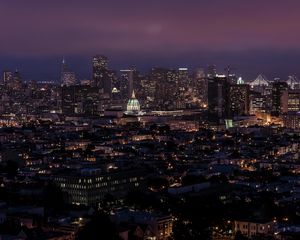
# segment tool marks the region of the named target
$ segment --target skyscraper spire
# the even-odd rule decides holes
[[[134,89],[132,92],[132,94],[131,98],[134,99],[136,98]]]
[[[61,85],[64,81],[64,76],[67,71],[68,71],[66,62],[64,56],[61,63],[61,66],[60,79]]]
[[[68,71],[66,62],[64,57],[63,57],[61,65],[61,70],[62,74],[63,72],[67,72]]]

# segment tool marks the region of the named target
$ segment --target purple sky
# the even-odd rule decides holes
[[[56,78],[59,70],[59,62],[62,56],[66,57],[72,69],[82,77],[90,77],[90,57],[95,54],[106,54],[111,60],[111,67],[116,69],[134,65],[144,70],[156,65],[161,65],[167,67],[187,66],[191,68],[216,63],[221,71],[228,63],[235,67],[240,74],[250,78],[261,72],[272,77],[279,75],[283,77],[289,74],[300,74],[300,12],[300,0],[253,0],[249,1],[231,0],[105,0],[0,0],[0,69],[18,67],[24,72],[25,78]]]

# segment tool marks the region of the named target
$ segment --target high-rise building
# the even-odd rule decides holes
[[[235,116],[244,115],[248,115],[249,113],[250,104],[249,103],[249,92],[250,88],[249,85],[245,84],[235,84],[230,86],[230,103],[231,113]]]
[[[105,95],[111,96],[112,86],[112,82],[115,75],[115,72],[108,69],[108,58],[102,55],[98,55],[93,57],[92,61],[93,73],[93,78],[92,85],[97,87],[101,89],[102,93],[107,94]]]
[[[71,86],[76,84],[76,76],[74,72],[69,72],[70,71],[66,72],[63,72],[62,75],[62,84],[65,86]]]
[[[61,65],[61,71],[60,80],[62,85],[67,86],[75,85],[76,83],[76,76],[74,72],[70,71],[64,58],[63,59]]]
[[[154,98],[156,106],[157,109],[164,110],[171,110],[175,108],[176,108],[176,102],[177,98],[176,93],[178,85],[180,81],[178,74],[180,74],[175,70],[166,69],[160,68],[152,68],[150,76],[151,80],[155,82],[155,89]],[[185,80],[185,70],[182,70],[181,80]]]
[[[273,82],[272,85],[272,114],[275,116],[277,116],[288,111],[288,85],[286,82],[282,82],[278,81],[279,82]]]
[[[207,98],[208,84],[207,79],[205,75],[205,72],[203,68],[197,68],[194,74],[194,78],[195,88],[197,89],[200,101],[201,101],[201,106],[203,107],[207,107]]]
[[[140,96],[141,94],[144,102],[144,108],[151,108],[155,106],[155,99],[156,87],[156,83],[154,79],[149,76],[145,76],[145,77],[141,79],[141,91]]]
[[[178,80],[181,87],[187,87],[189,84],[189,79],[190,81],[189,77],[188,68],[182,67],[183,68],[179,68],[178,71]]]
[[[300,129],[300,113],[298,112],[289,112],[287,113],[286,113],[282,115],[283,123],[284,127],[295,129]]]
[[[60,80],[61,84],[65,83],[64,82],[64,73],[69,71],[68,70],[68,69],[65,59],[63,58],[61,65]]]
[[[6,85],[12,82],[13,80],[13,72],[9,71],[3,71],[3,84]]]
[[[291,111],[296,112],[300,111],[300,89],[290,89],[288,92],[288,111]]]
[[[99,114],[101,106],[100,99],[99,89],[98,88],[85,85],[76,85],[72,86],[63,86],[62,89],[62,98],[61,103],[62,113],[68,115],[78,114],[91,115],[95,115]]]
[[[250,94],[250,114],[254,114],[260,112],[266,112],[268,111],[267,96],[259,92],[251,91]]]
[[[7,83],[10,88],[14,90],[20,90],[22,87],[22,81],[20,72],[16,69],[13,75],[13,78],[11,82],[10,81]]]
[[[97,73],[98,70],[103,70],[103,69],[107,70],[108,68],[108,58],[105,56],[101,55],[97,55],[95,56],[94,56],[92,61],[93,67],[93,72],[96,73]]]
[[[119,86],[122,98],[125,99],[126,99],[130,98],[133,91],[133,69],[124,69],[126,70],[121,70],[121,77],[119,82]]]
[[[226,119],[231,117],[230,108],[230,85],[228,81],[227,77],[222,75],[223,76],[212,77],[214,78],[208,78],[208,109],[211,117],[216,120]]]
[[[207,77],[209,78],[213,78],[217,76],[217,72],[216,65],[211,65],[207,67]]]

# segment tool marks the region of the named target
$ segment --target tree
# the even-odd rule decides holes
[[[238,230],[235,236],[234,240],[247,240],[248,238],[243,235],[241,235],[243,234],[239,231]]]
[[[51,182],[46,184],[43,190],[43,198],[42,200],[45,207],[45,208],[54,210],[54,212],[59,212],[63,211],[65,206],[64,195],[60,188],[53,183]]]
[[[10,178],[14,178],[17,174],[18,168],[18,163],[15,161],[10,160],[6,162],[5,172],[7,173]]]
[[[98,212],[92,217],[91,221],[86,224],[82,229],[78,231],[76,238],[76,240],[97,240],[101,239],[110,240],[120,240],[116,227],[111,221],[109,217],[109,216],[102,212]]]

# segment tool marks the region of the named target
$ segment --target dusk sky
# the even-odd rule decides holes
[[[226,65],[231,65],[246,79],[254,78],[257,74],[262,73],[271,79],[276,76],[283,78],[290,74],[300,75],[300,0],[294,0],[174,0],[105,0],[0,0],[0,70],[18,68],[23,74],[25,79],[34,78],[38,80],[58,79],[61,58],[65,57],[71,69],[77,73],[80,78],[91,78],[91,57],[96,54],[104,54],[110,58],[110,68],[118,70],[130,66],[134,66],[146,72],[153,66],[171,67],[175,68],[180,66],[192,68],[200,66],[205,67],[209,64],[216,64],[221,72]]]

